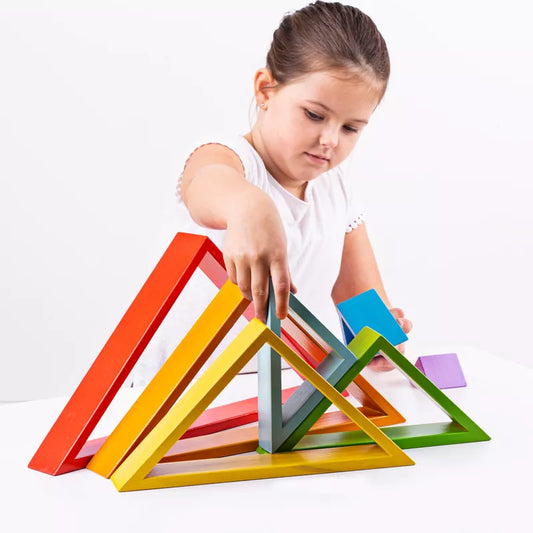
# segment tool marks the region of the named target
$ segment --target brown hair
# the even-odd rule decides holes
[[[288,83],[303,75],[320,70],[332,69],[353,70],[358,74],[367,77],[378,86],[382,97],[385,92],[390,72],[390,63],[386,43],[371,18],[355,7],[335,2],[316,1],[297,11],[285,15],[280,24],[273,34],[273,40],[265,62],[277,83],[281,85]]]

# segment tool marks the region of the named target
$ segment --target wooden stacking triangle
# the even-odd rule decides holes
[[[118,490],[122,491],[287,476],[415,464],[401,450],[318,373],[304,361],[264,324],[254,318],[193,384],[115,471],[111,478]],[[201,460],[159,463],[172,446],[261,347],[267,344],[271,347],[305,378],[308,382],[346,414],[375,443],[354,447],[273,454],[245,454]]]
[[[53,475],[60,474],[85,467],[94,449],[94,444],[86,450],[82,448],[177,298],[198,267],[220,287],[227,280],[222,253],[206,236],[178,233],[171,243],[121,320],[29,463],[28,467]]]
[[[219,457],[254,451],[258,448],[258,424],[247,424],[246,427],[236,427],[215,433],[199,435],[192,438],[184,438],[188,435],[189,429],[159,462],[169,462],[188,459],[202,459]],[[309,326],[290,313],[288,318],[282,321],[282,339],[291,339],[290,347],[315,368],[332,351],[325,341],[312,332]],[[405,422],[404,417],[359,374],[347,388],[361,400],[363,405],[358,409],[376,425],[383,426]],[[324,413],[307,433],[307,435],[355,430],[359,429],[354,422],[341,411]],[[282,390],[282,404],[286,403],[289,393],[293,393],[295,389]]]
[[[106,439],[87,440],[98,423],[175,301],[197,268],[201,269],[218,288],[222,287],[227,279],[222,253],[206,236],[178,233],[169,246],[121,320],[98,356],[48,433],[30,462],[29,467],[52,475],[56,475],[84,468]],[[257,420],[257,398],[250,398],[230,405],[217,408],[210,413],[205,413],[189,431],[191,437]],[[386,400],[366,382],[359,381],[360,387],[355,389],[369,416],[377,417],[380,424],[390,423]],[[237,318],[249,302],[241,297],[230,305],[218,319],[219,329],[207,348],[212,349]],[[323,431],[334,426],[335,420],[331,418],[322,422]],[[249,307],[243,312],[247,318],[253,317],[253,309]],[[167,407],[172,403],[168,397]],[[347,424],[344,419],[337,422]],[[152,419],[152,427],[157,419]]]
[[[105,477],[109,477],[131,452],[165,415],[212,353],[224,335],[248,303],[242,296],[238,287],[228,280],[165,363],[105,441],[87,466],[91,470]],[[232,434],[234,439],[230,448],[231,453],[240,453],[257,449],[257,428],[249,427],[243,432],[236,429],[233,433],[227,428],[231,426],[227,423],[221,427],[217,424],[213,424],[213,433],[217,429],[227,429],[222,433],[215,433],[199,440],[195,439],[188,444],[181,441],[180,446],[189,449],[196,444],[200,447],[194,452],[198,457],[217,455],[220,450],[220,438],[226,444]],[[340,412],[324,414],[325,420],[318,420],[314,432],[335,431],[345,428],[357,428],[352,420]],[[368,402],[379,407],[386,406],[391,412],[393,407],[366,382],[362,379],[363,401],[368,398],[366,392],[372,393],[377,398]],[[382,411],[373,410],[364,406],[360,410],[368,416],[377,418],[379,425],[390,421],[390,415],[384,416]],[[306,384],[291,390],[281,391],[281,395],[287,402]],[[356,361],[352,353],[344,348],[350,361],[350,369]],[[172,452],[163,460],[168,461],[178,452]],[[182,439],[192,436],[189,429]],[[320,415],[315,411],[313,415],[315,422]],[[314,361],[312,366],[317,366],[321,361]],[[352,378],[348,375],[344,379],[348,381]],[[257,401],[254,409],[257,416]],[[204,450],[207,445],[210,451]]]
[[[347,386],[346,391],[361,404],[360,410],[366,416],[372,419],[373,423],[381,427],[405,422],[405,418],[397,410],[393,405],[389,402],[360,374]],[[282,321],[282,337],[289,345],[295,351],[315,369],[332,350],[330,346],[300,320],[289,313],[288,318]],[[357,429],[351,420],[340,411],[332,411],[324,414],[310,429],[308,433],[324,433]]]
[[[166,315],[195,271],[200,268],[220,289],[227,280],[222,253],[206,236],[178,233],[169,246],[52,427],[30,462],[29,467],[52,475],[56,475],[83,468],[106,441],[106,437],[88,441],[89,437]],[[257,420],[257,398],[251,398],[225,406],[218,407],[203,414],[186,436],[198,436]],[[362,403],[364,412],[377,420],[379,424],[393,423],[400,416],[384,398],[361,377],[350,389]],[[204,361],[245,308],[244,314],[249,320],[253,315],[253,309],[241,295],[219,308],[218,327],[210,328],[213,333],[202,349],[202,356]],[[328,413],[315,431],[326,431],[347,426],[350,422],[339,413]],[[150,420],[150,425],[143,427],[136,439],[142,438],[164,413],[164,409]],[[164,399],[164,405],[168,408],[180,392],[172,391]],[[197,361],[187,371],[189,380],[198,368]]]
[[[396,427],[384,428],[383,431],[403,449],[490,440],[489,436],[451,400],[381,335],[369,328],[365,327],[359,333],[349,344],[349,348],[357,357],[357,374],[369,363],[368,354],[375,354],[380,351],[386,357],[418,388],[424,392],[450,417],[451,422],[408,425],[404,425]],[[347,432],[305,436],[294,448],[300,450],[336,446],[351,446],[368,442],[368,437],[361,431],[348,431]]]
[[[332,403],[307,382],[283,404],[281,400],[281,361],[279,355],[266,344],[259,356],[259,446],[268,452],[289,451],[308,432],[319,416],[321,416]],[[352,371],[356,363],[354,355],[291,293],[289,302],[290,324],[297,327],[285,328],[285,338],[288,328],[293,337],[302,337],[301,333],[311,332],[320,340],[312,342],[310,335],[307,339],[307,345],[321,343],[327,347],[327,353],[323,352],[318,361],[312,361],[318,372],[341,393],[352,381],[356,373]],[[268,325],[273,332],[282,338],[282,324],[275,314],[274,292],[271,285],[269,302]],[[303,357],[309,361],[313,357],[304,350]],[[400,414],[398,421],[404,421]],[[296,340],[295,345],[301,346]]]

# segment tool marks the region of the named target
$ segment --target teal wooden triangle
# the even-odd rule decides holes
[[[308,382],[304,381],[285,403],[281,405],[281,358],[268,344],[261,349],[258,358],[258,388],[259,446],[261,450],[271,453],[291,450],[302,438],[331,405],[331,401],[325,397]],[[341,393],[353,380],[357,373],[357,357],[309,311],[292,293],[289,302],[289,312],[296,323],[305,325],[329,345],[331,351],[315,370]],[[270,285],[267,325],[276,335],[281,336],[281,322],[276,316],[272,285]],[[365,354],[365,364],[378,352]]]

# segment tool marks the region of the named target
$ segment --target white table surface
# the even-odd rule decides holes
[[[457,350],[468,384],[466,388],[444,391],[492,437],[492,441],[406,450],[415,462],[414,466],[122,493],[117,492],[111,482],[90,471],[83,470],[55,477],[28,469],[26,465],[65,403],[65,398],[0,405],[2,436],[0,443],[0,532],[82,532],[97,531],[136,532],[219,531],[223,532],[304,531],[338,531],[473,532],[533,532],[533,522],[530,511],[533,501],[533,370],[469,347]],[[386,375],[368,372],[364,373],[411,423],[441,420],[443,415],[396,370]],[[107,433],[134,398],[136,390],[123,390],[96,431],[95,436]],[[256,394],[256,376],[240,376],[217,400],[214,405]],[[286,383],[295,382],[290,371],[283,371]]]

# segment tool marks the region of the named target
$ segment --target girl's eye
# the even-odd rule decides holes
[[[307,109],[305,109],[305,112],[308,117],[312,120],[313,120],[317,121],[322,120],[323,117]]]
[[[347,126],[344,126],[345,130],[351,133],[358,133],[359,130],[357,128],[345,125]]]
[[[313,112],[308,109],[305,109],[305,112],[309,119],[313,120],[314,121],[319,121],[323,120],[323,117]],[[349,132],[350,133],[357,133],[359,132],[358,128],[346,125],[344,127],[345,131]]]

